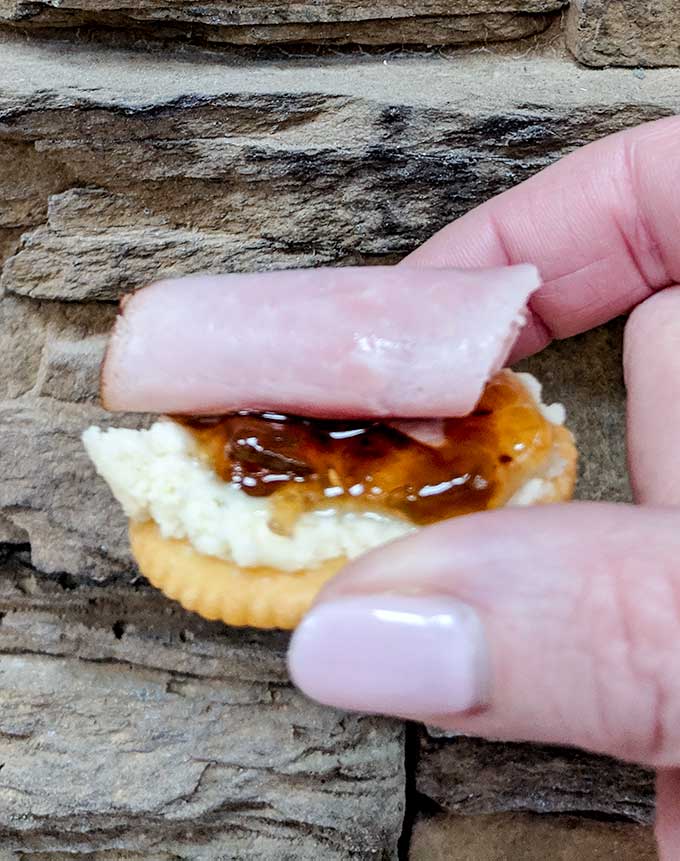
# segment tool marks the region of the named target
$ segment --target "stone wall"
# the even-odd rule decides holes
[[[431,730],[317,708],[290,688],[284,672],[285,636],[229,630],[181,612],[139,580],[126,548],[123,520],[83,456],[77,435],[88,423],[108,421],[97,403],[98,364],[119,296],[163,274],[397,261],[442,225],[592,139],[680,110],[680,69],[586,68],[601,65],[670,66],[678,60],[676,5],[667,0],[642,4],[552,0],[249,2],[162,0],[0,0],[0,584],[0,857],[15,861],[288,858],[538,859],[547,857],[641,859],[654,857],[648,828],[653,809],[651,776],[631,767],[564,750],[441,737]],[[584,454],[579,497],[627,500],[620,350],[621,322],[554,347],[527,363],[567,405]]]
[[[649,0],[642,2],[633,0],[573,0],[570,8],[567,29],[568,42],[576,57],[584,63],[594,66],[618,65],[623,66],[680,66],[680,7],[675,0]]]

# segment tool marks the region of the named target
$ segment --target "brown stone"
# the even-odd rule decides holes
[[[565,817],[514,814],[501,816],[452,817],[442,816],[419,819],[414,826],[409,857],[410,861],[508,861],[609,861],[656,861],[656,853],[651,829],[628,823],[608,823]]]
[[[43,351],[43,365],[37,381],[37,394],[75,403],[85,401],[97,401],[99,396],[99,383],[100,369],[107,340],[107,335],[94,335],[76,341],[66,340],[59,336],[49,337]]]
[[[93,404],[66,404],[48,397],[36,401],[28,400],[0,404],[0,472],[5,478],[0,484],[0,508],[15,526],[26,531],[31,544],[33,563],[39,570],[47,572],[67,572],[84,578],[109,579],[117,575],[132,579],[133,569],[127,543],[126,521],[104,483],[97,478],[85,454],[80,438],[81,432],[93,422],[105,426],[113,419]],[[117,425],[138,426],[144,418],[119,416],[114,420]]]
[[[103,332],[108,330],[115,315],[115,308],[105,305],[91,306],[56,302],[37,303],[18,296],[0,296],[0,351],[4,359],[0,365],[0,403],[6,398],[15,398],[30,392],[77,401],[96,398],[98,386],[96,365],[104,345],[96,339]],[[85,355],[89,349],[89,359],[86,363]],[[70,359],[63,355],[66,351],[70,353]]]
[[[67,186],[70,179],[69,172],[63,164],[55,163],[43,153],[39,153],[29,141],[13,141],[8,134],[3,144],[3,156],[0,160],[0,186],[3,190],[3,197],[0,209],[0,229],[11,229],[39,223],[44,220],[48,196]]]
[[[25,299],[12,296],[4,296],[0,295],[0,351],[3,357],[0,363],[0,398],[16,398],[30,391],[35,384],[42,356],[42,349],[45,343],[47,323],[45,316],[35,304]]]
[[[125,28],[131,33],[143,33],[152,38],[177,38],[236,45],[271,45],[291,43],[361,44],[366,45],[423,44],[432,45],[513,40],[538,33],[547,27],[566,0],[475,0],[467,3],[462,0],[419,0],[411,3],[390,0],[368,3],[363,0],[325,0],[321,2],[282,2],[270,5],[251,1],[241,3],[152,0],[113,0],[104,6],[95,0],[0,0],[0,19],[22,29],[37,30],[44,28]]]
[[[0,227],[0,268],[6,259],[15,254],[19,247],[21,237],[23,230],[21,227],[4,229]]]
[[[615,0],[572,0],[567,23],[567,42],[576,57],[582,62],[592,66],[680,66],[680,7],[675,0]]]
[[[28,543],[28,535],[26,531],[15,525],[8,517],[0,516],[0,544],[22,545]]]
[[[538,813],[582,814],[615,816],[648,825],[653,818],[654,800],[653,775],[636,767],[591,754],[554,747],[494,742],[461,736],[448,739],[434,739],[422,730],[416,769],[416,791],[446,812],[465,815],[531,811]]]
[[[643,82],[622,71],[591,72],[544,56],[518,62],[511,57],[470,54],[453,63],[431,57],[390,61],[325,58],[284,66],[267,61],[251,61],[234,66],[200,53],[188,78],[184,55],[160,57],[43,46],[39,52],[19,41],[2,44],[6,77],[0,95],[0,162],[11,154],[17,171],[29,174],[37,151],[54,173],[54,187],[59,188],[64,176],[78,176],[67,191],[54,194],[49,181],[26,217],[23,246],[5,263],[1,284],[9,291],[36,298],[109,301],[155,277],[193,272],[395,261],[446,223],[476,204],[532,174],[577,144],[640,122],[680,111],[680,71],[658,71]],[[11,197],[14,182],[0,177],[0,198],[6,181]],[[628,106],[626,113],[617,108],[622,99]]]

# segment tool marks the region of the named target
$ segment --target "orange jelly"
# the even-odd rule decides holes
[[[272,498],[272,528],[286,535],[302,512],[316,509],[344,507],[399,515],[420,526],[451,517],[503,505],[526,479],[539,470],[552,450],[553,426],[541,413],[532,396],[511,372],[502,371],[490,380],[476,409],[469,416],[441,420],[439,438],[429,444],[415,439],[404,430],[409,424],[398,422],[313,420],[287,415],[245,412],[217,417],[177,419],[193,433],[202,454],[222,479],[235,485],[248,495]]]

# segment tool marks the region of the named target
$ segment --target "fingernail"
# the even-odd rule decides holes
[[[290,673],[295,684],[310,697],[322,703],[350,710],[412,716],[456,714],[483,705],[486,701],[489,674],[486,642],[482,623],[473,609],[448,597],[380,596],[371,595],[342,598],[319,604],[307,615],[292,637],[288,658]]]

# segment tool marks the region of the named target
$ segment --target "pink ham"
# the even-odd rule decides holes
[[[103,401],[110,410],[184,414],[215,414],[243,409],[278,411],[318,417],[377,417],[422,418],[463,415],[473,409],[489,376],[503,365],[520,328],[529,296],[540,286],[537,271],[531,266],[469,271],[412,268],[403,266],[305,270],[247,275],[201,276],[154,284],[127,299],[115,327],[102,372]]]
[[[431,418],[429,419],[411,419],[392,421],[389,422],[389,426],[416,441],[431,448],[440,448],[446,443],[445,424],[444,419]]]

